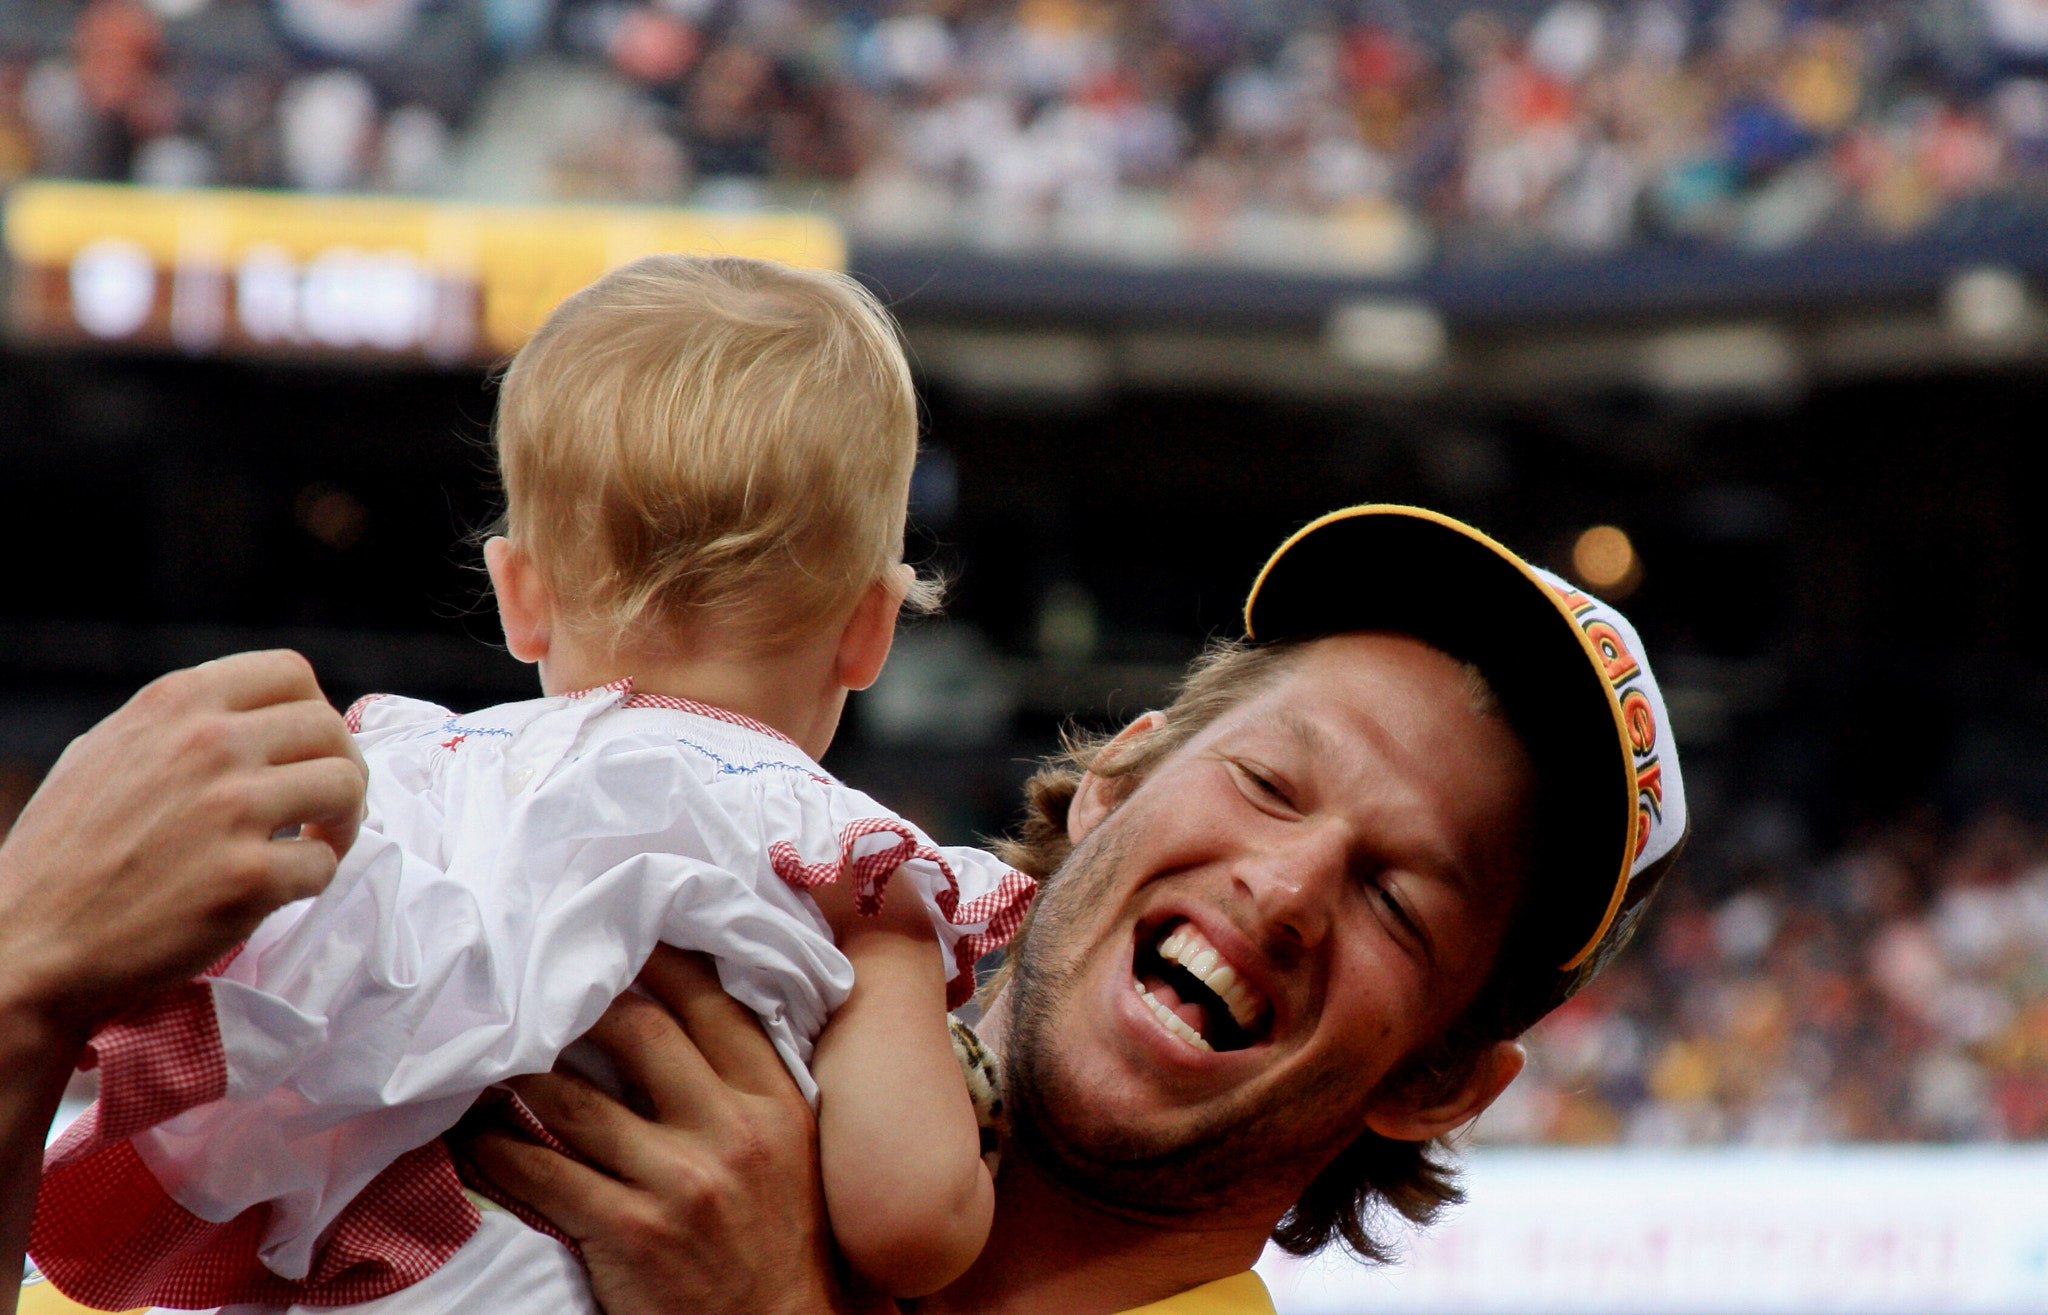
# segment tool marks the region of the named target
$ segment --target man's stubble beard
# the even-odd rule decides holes
[[[1103,820],[1044,886],[1027,935],[1013,947],[1012,974],[1005,991],[1008,1015],[1002,1048],[1005,1099],[1013,1111],[1013,1150],[1050,1179],[1084,1199],[1138,1214],[1165,1217],[1193,1216],[1240,1203],[1248,1182],[1270,1191],[1283,1177],[1305,1184],[1356,1135],[1360,1117],[1333,1113],[1362,1103],[1354,1082],[1335,1069],[1317,1072],[1262,1109],[1248,1092],[1168,1131],[1113,1127],[1078,1115],[1093,1107],[1077,1075],[1060,1055],[1060,1013],[1081,1006],[1075,998],[1087,951],[1101,946],[1065,948],[1077,931],[1083,938],[1099,925],[1125,854],[1121,807]]]

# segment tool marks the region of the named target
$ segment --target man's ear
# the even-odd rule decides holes
[[[1067,832],[1071,843],[1078,844],[1118,804],[1129,787],[1129,782],[1118,778],[1104,778],[1091,771],[1084,775],[1069,806],[1067,814]],[[1103,750],[1103,754],[1113,754],[1137,740],[1161,730],[1168,722],[1165,714],[1157,710],[1147,712],[1124,727]]]
[[[1496,1041],[1474,1061],[1464,1081],[1455,1091],[1392,1095],[1369,1111],[1365,1121],[1372,1131],[1393,1140],[1421,1142],[1449,1133],[1476,1117],[1498,1097],[1523,1069],[1527,1054],[1517,1041]]]
[[[485,560],[497,603],[508,651],[521,662],[534,663],[547,658],[551,646],[552,618],[551,598],[529,554],[504,536],[493,536],[484,545]]]
[[[913,576],[913,568],[902,564],[875,580],[861,596],[842,632],[835,658],[835,677],[845,689],[864,690],[875,682],[889,655],[902,603]]]

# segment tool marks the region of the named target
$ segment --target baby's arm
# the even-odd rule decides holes
[[[907,879],[890,881],[883,910],[872,918],[851,915],[847,881],[815,892],[856,972],[853,993],[821,1033],[811,1067],[820,1089],[819,1130],[823,1184],[835,1238],[848,1260],[863,1276],[896,1297],[919,1297],[944,1287],[971,1265],[985,1243],[993,1213],[993,1183],[981,1159],[977,1120],[951,1044],[946,1020],[944,975],[931,922]]]

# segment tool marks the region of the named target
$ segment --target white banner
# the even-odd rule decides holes
[[[1594,1151],[1482,1149],[1469,1154],[1465,1177],[1469,1202],[1429,1232],[1404,1239],[1404,1263],[1374,1270],[1333,1252],[1302,1262],[1270,1250],[1259,1266],[1282,1315],[1392,1315],[1398,1313],[1702,1315],[1968,1312],[1974,1315],[2041,1315],[2048,1310],[2048,1145],[1953,1147],[1848,1147],[1806,1150]]]

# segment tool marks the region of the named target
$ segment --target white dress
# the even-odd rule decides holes
[[[31,1245],[37,1264],[67,1293],[98,1307],[333,1306],[370,1301],[380,1311],[592,1309],[579,1264],[561,1243],[497,1213],[481,1224],[438,1140],[490,1085],[546,1069],[632,981],[657,941],[714,955],[725,990],[755,1012],[807,1098],[816,1098],[807,1064],[815,1037],[852,987],[852,970],[803,887],[847,879],[870,908],[892,873],[913,885],[932,916],[956,1004],[973,989],[972,963],[1015,931],[1035,884],[981,850],[936,847],[912,825],[832,777],[771,728],[716,708],[633,691],[626,683],[459,716],[420,701],[374,696],[349,713],[371,771],[367,822],[325,893],[279,910],[212,973],[94,1037],[102,1100],[52,1151]]]

